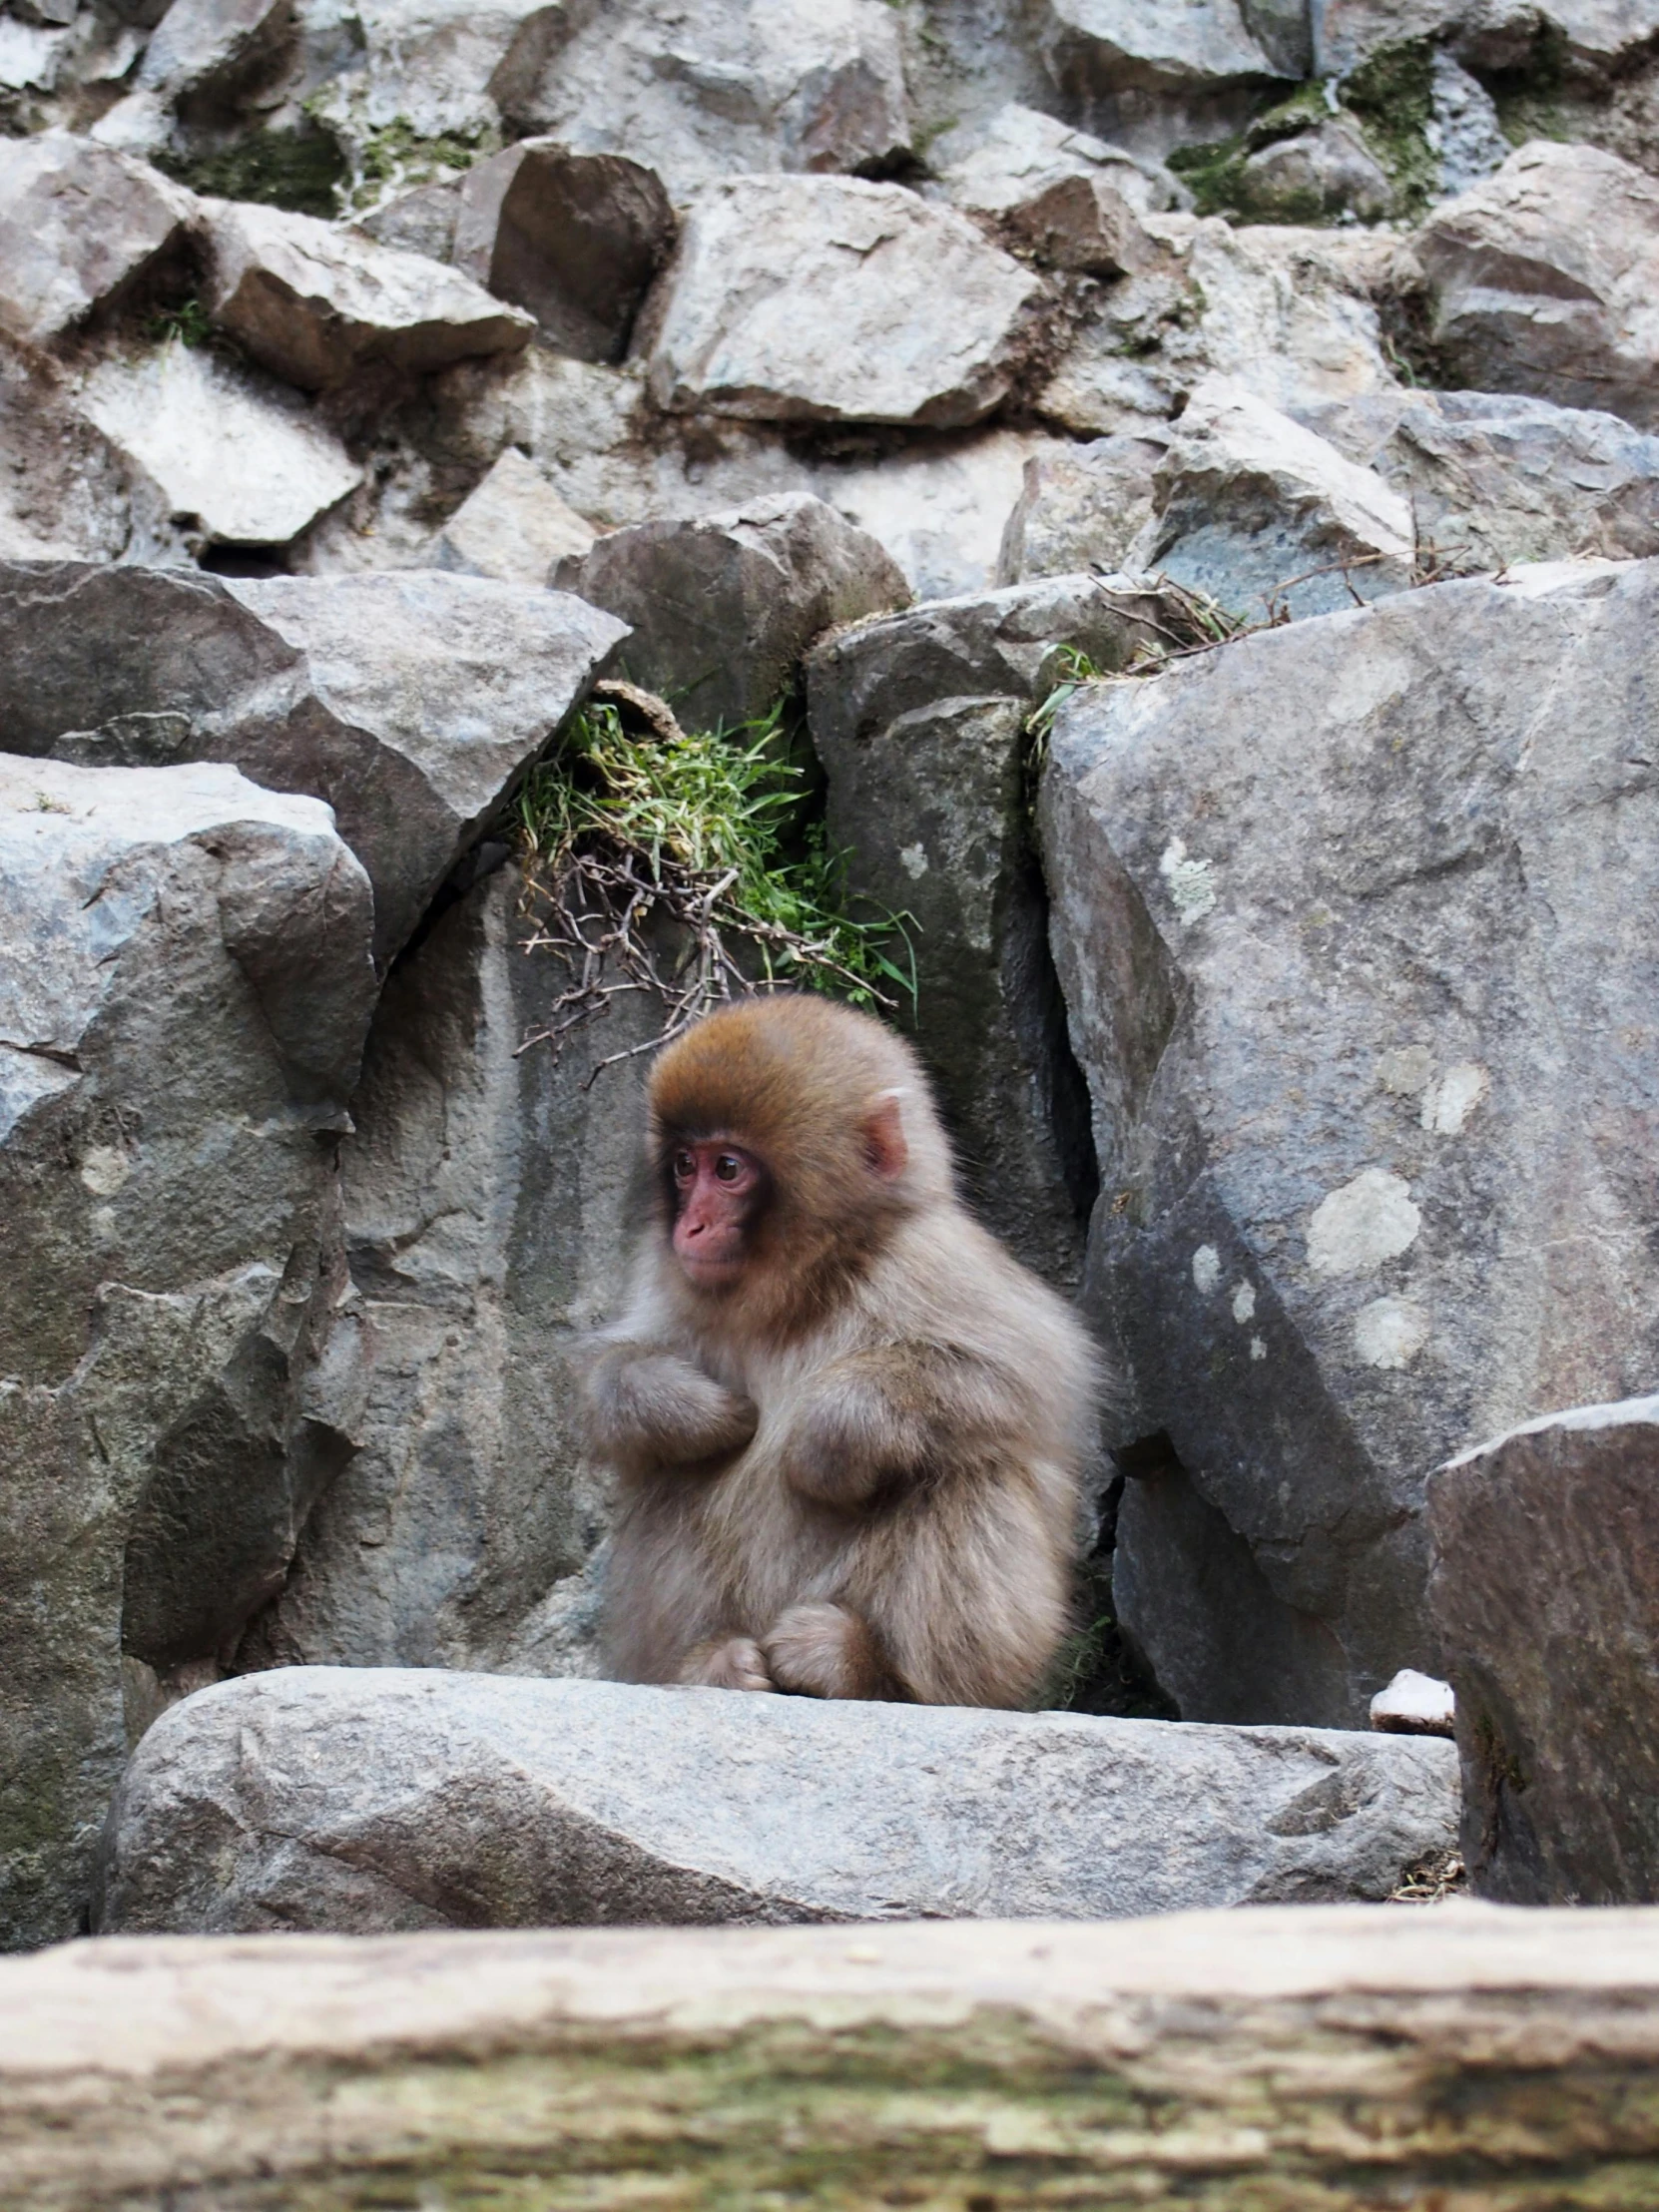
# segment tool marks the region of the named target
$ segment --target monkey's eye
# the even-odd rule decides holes
[[[734,1154],[723,1154],[716,1161],[715,1172],[717,1179],[724,1183],[730,1184],[740,1179],[744,1171],[744,1163]]]
[[[686,1183],[694,1180],[696,1173],[696,1161],[694,1155],[688,1151],[682,1150],[675,1153],[672,1162],[672,1171],[677,1182]]]

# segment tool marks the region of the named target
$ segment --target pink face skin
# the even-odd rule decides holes
[[[766,1176],[760,1161],[742,1146],[722,1140],[687,1141],[674,1149],[670,1163],[677,1210],[672,1240],[674,1251],[689,1281],[698,1288],[719,1289],[735,1283],[745,1267],[752,1216]]]

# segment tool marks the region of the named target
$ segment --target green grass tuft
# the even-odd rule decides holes
[[[823,822],[802,825],[804,768],[787,757],[781,709],[735,730],[685,733],[662,704],[619,685],[620,700],[597,697],[578,715],[560,754],[532,773],[519,800],[519,842],[538,924],[529,942],[557,951],[573,975],[544,1035],[554,1043],[605,1007],[618,989],[652,991],[665,1009],[661,1043],[727,998],[773,988],[808,988],[890,1011],[917,993],[909,919],[848,894],[844,856],[830,849]]]

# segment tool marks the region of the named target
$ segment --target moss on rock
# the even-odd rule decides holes
[[[257,203],[327,219],[338,213],[340,193],[348,176],[348,165],[335,139],[323,129],[308,127],[265,131],[208,155],[157,155],[156,167],[198,192],[232,200]]]

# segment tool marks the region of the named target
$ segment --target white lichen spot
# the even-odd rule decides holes
[[[1265,1360],[1267,1356],[1267,1347],[1265,1341],[1257,1334],[1250,1339],[1250,1357],[1253,1362]]]
[[[1159,860],[1159,871],[1165,880],[1179,920],[1188,926],[1210,913],[1218,903],[1211,862],[1207,859],[1189,856],[1183,838],[1173,837]]]
[[[1422,1044],[1412,1044],[1383,1052],[1378,1061],[1378,1077],[1382,1087],[1393,1095],[1410,1097],[1421,1093],[1432,1079],[1434,1062],[1430,1048]]]
[[[1328,1195],[1311,1217],[1307,1237],[1309,1264],[1315,1275],[1351,1275],[1370,1271],[1405,1251],[1417,1237],[1422,1219],[1403,1178],[1375,1166],[1364,1170],[1349,1183]]]
[[[912,880],[918,880],[928,872],[930,864],[928,855],[922,843],[918,841],[899,850],[898,858]]]
[[[113,1241],[117,1233],[117,1221],[114,1208],[107,1204],[93,1209],[90,1218],[90,1226],[93,1236],[101,1242]]]
[[[1420,1308],[1394,1297],[1382,1297],[1362,1308],[1355,1319],[1354,1336],[1357,1353],[1367,1366],[1388,1370],[1403,1369],[1428,1340],[1428,1320]]]
[[[1232,1300],[1232,1312],[1235,1322],[1243,1325],[1255,1316],[1256,1298],[1253,1286],[1242,1280],[1234,1289]]]
[[[1191,1264],[1194,1283],[1200,1292],[1207,1296],[1217,1288],[1221,1274],[1220,1256],[1214,1247],[1207,1244],[1196,1249]]]
[[[111,1197],[125,1184],[132,1172],[131,1163],[126,1153],[118,1147],[95,1146],[88,1149],[80,1171],[80,1179],[87,1190],[99,1197]]]
[[[1460,1132],[1468,1116],[1484,1097],[1489,1087],[1489,1072],[1479,1063],[1461,1062],[1453,1065],[1424,1089],[1421,1108],[1421,1127],[1435,1134],[1456,1135]]]

